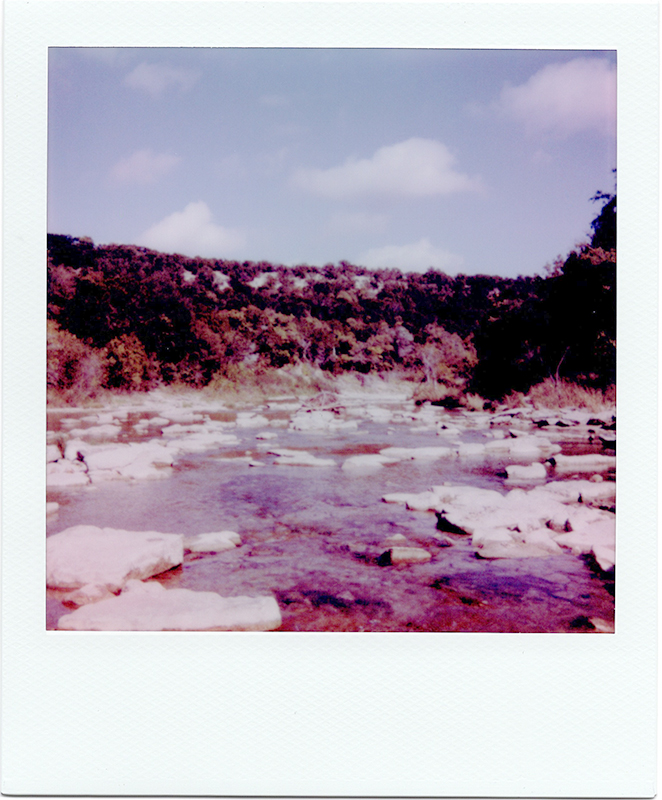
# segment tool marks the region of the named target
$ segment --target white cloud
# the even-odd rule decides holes
[[[134,152],[131,156],[121,159],[111,168],[110,175],[114,182],[125,183],[147,184],[155,182],[158,178],[170,171],[180,161],[179,157],[173,155],[152,153],[151,149],[145,149]]]
[[[183,211],[173,213],[151,227],[140,236],[138,244],[161,251],[186,255],[213,258],[225,257],[241,248],[245,242],[243,234],[236,230],[224,228],[212,222],[211,211],[203,201],[189,203]]]
[[[565,136],[591,129],[606,133],[615,133],[616,115],[616,68],[605,59],[578,58],[568,62],[548,65],[536,73],[525,83],[519,86],[505,86],[495,107],[522,122],[529,133],[544,132]]]
[[[393,245],[370,249],[358,259],[358,263],[370,268],[397,268],[404,271],[425,272],[431,267],[447,272],[459,270],[463,262],[462,257],[436,247],[427,238],[423,238],[417,242],[401,246]]]
[[[174,85],[185,91],[191,88],[199,78],[199,73],[183,68],[174,68],[164,64],[150,64],[143,62],[125,77],[125,83],[131,87],[145,91],[154,96],[158,96],[167,88]]]
[[[333,198],[346,198],[360,195],[381,194],[407,196],[428,196],[480,189],[479,178],[472,178],[455,170],[455,158],[444,144],[435,140],[412,138],[403,142],[378,149],[371,158],[359,160],[348,160],[343,165],[326,169],[300,169],[292,177],[292,184],[311,193]]]

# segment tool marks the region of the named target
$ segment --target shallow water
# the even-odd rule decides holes
[[[157,481],[104,483],[95,488],[73,488],[48,492],[48,499],[60,503],[60,510],[47,526],[47,536],[77,524],[190,535],[219,530],[236,530],[242,538],[242,547],[216,554],[188,554],[180,567],[155,578],[168,587],[213,591],[225,596],[274,594],[284,617],[280,631],[435,631],[574,632],[593,629],[588,620],[593,617],[614,622],[613,580],[587,559],[568,555],[539,558],[486,560],[476,557],[469,536],[438,533],[434,513],[408,511],[404,506],[384,503],[380,497],[390,492],[420,492],[444,481],[509,491],[499,471],[510,461],[493,457],[399,462],[363,476],[340,470],[345,457],[361,453],[375,453],[386,447],[444,446],[452,442],[485,441],[483,430],[463,430],[461,436],[437,436],[434,431],[411,432],[411,424],[381,424],[360,420],[358,431],[297,433],[282,427],[229,429],[242,443],[178,458],[171,477]],[[376,560],[382,540],[399,532],[413,545],[422,546],[433,555],[430,563],[380,567]],[[335,459],[336,467],[277,466],[268,448],[303,449],[319,457]],[[160,437],[154,431],[138,437],[131,426],[140,418],[155,414],[130,414],[117,441],[137,441]],[[46,627],[54,629],[61,614],[70,612],[49,589]],[[602,448],[586,441],[563,446],[566,453],[600,452]],[[258,409],[277,425],[289,418],[285,411]],[[255,439],[264,430],[277,432],[278,438],[267,442]],[[62,415],[49,415],[49,431],[58,431]],[[211,414],[212,419],[228,422],[235,418],[231,412]],[[249,467],[246,455],[265,466]]]

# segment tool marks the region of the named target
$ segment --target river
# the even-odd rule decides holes
[[[578,632],[596,629],[589,620],[596,618],[611,626],[614,619],[614,572],[602,572],[590,557],[565,554],[541,558],[479,558],[469,536],[438,531],[434,513],[408,510],[403,504],[383,503],[382,496],[395,492],[418,492],[445,482],[509,492],[503,472],[509,458],[489,457],[397,461],[366,473],[341,469],[348,456],[377,453],[386,448],[486,442],[492,434],[486,424],[473,425],[467,412],[427,411],[421,425],[412,403],[382,403],[385,421],[365,413],[366,401],[343,409],[337,417],[350,423],[336,430],[292,430],[291,420],[298,403],[287,400],[249,409],[267,419],[267,425],[237,428],[235,410],[208,408],[205,423],[226,425],[239,441],[202,452],[180,453],[166,479],[137,481],[113,480],[90,486],[49,489],[47,499],[60,505],[47,524],[48,537],[80,523],[105,527],[190,535],[226,529],[240,533],[242,545],[216,554],[187,554],[182,565],[154,578],[165,586],[217,592],[223,596],[268,594],[276,597],[283,620],[279,631]],[[394,534],[402,534],[410,545],[426,549],[432,556],[429,562],[391,565],[375,557]],[[148,441],[165,435],[140,425],[156,411],[136,408],[123,416],[117,443]],[[306,451],[317,458],[333,460],[336,466],[290,466],[268,451],[274,447]],[[90,411],[48,413],[49,438],[53,441]],[[599,441],[577,436],[561,442],[562,454],[602,452]],[[71,612],[61,601],[61,592],[47,590],[47,628],[54,630],[61,615]],[[266,431],[273,439],[256,438]],[[444,436],[443,424],[452,432]]]

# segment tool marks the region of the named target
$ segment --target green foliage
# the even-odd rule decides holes
[[[48,320],[47,327],[47,386],[50,393],[56,392],[67,401],[88,397],[95,397],[104,387],[106,378],[104,352],[91,348],[69,332],[61,329],[55,320]]]
[[[136,335],[132,333],[122,335],[111,340],[106,348],[107,360],[107,387],[138,391],[150,388],[154,382],[154,370],[147,355],[144,347]]]
[[[102,387],[138,391],[158,385],[216,386],[257,381],[298,367],[335,375],[401,373],[422,382],[421,393],[438,400],[468,392],[493,400],[514,391],[523,392],[548,378],[566,379],[603,389],[615,381],[615,195],[597,194],[604,203],[593,224],[593,240],[555,263],[546,277],[449,276],[437,271],[404,274],[395,269],[371,271],[343,262],[318,268],[191,258],[130,246],[96,246],[89,240],[56,235],[48,236],[49,386],[69,391],[77,384],[90,394]]]

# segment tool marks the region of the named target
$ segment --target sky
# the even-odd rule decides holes
[[[616,144],[616,55],[611,51],[509,50],[178,48],[51,48],[49,62],[48,232],[91,237],[96,244],[133,244],[195,257],[317,266],[344,261],[370,268],[391,267],[420,273],[432,268],[451,274],[534,275],[588,237],[601,205],[590,200],[598,192],[615,192]]]

